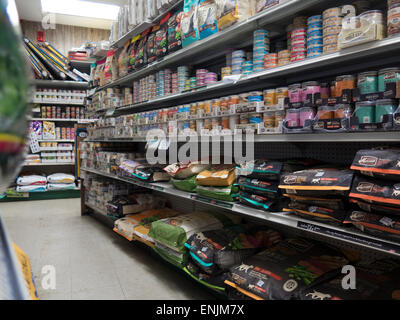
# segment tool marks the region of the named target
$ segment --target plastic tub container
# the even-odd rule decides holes
[[[397,106],[396,101],[391,99],[381,99],[383,100],[378,100],[376,101],[375,114],[375,121],[380,123],[383,122],[383,116],[386,114],[392,114],[396,112]]]
[[[380,92],[384,92],[385,90],[386,83],[390,83],[400,81],[400,68],[387,68],[379,70],[378,87],[378,91]]]
[[[367,102],[360,102],[356,103],[355,115],[358,119],[359,124],[363,124],[374,123],[375,121],[375,102],[369,101],[365,101]]]
[[[364,72],[359,74],[358,77],[358,81],[357,85],[360,90],[361,95],[362,94],[372,94],[377,92],[378,90],[378,72],[376,71],[367,71],[369,72]]]

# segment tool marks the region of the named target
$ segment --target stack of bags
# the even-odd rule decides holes
[[[355,226],[362,231],[372,235],[392,240],[399,240],[400,238],[400,165],[400,150],[392,148],[378,148],[369,150],[360,150],[356,155],[351,168],[357,172],[350,194],[350,202],[356,206],[346,218],[344,222]]]
[[[47,191],[46,185],[47,183],[47,179],[45,176],[35,175],[28,175],[24,176],[21,176],[17,178],[16,183],[17,183],[16,190],[18,192],[42,192]]]
[[[274,230],[248,227],[247,229],[245,225],[235,225],[237,226],[227,227],[222,229],[202,232],[193,234],[185,244],[185,246],[189,251],[190,256],[184,270],[188,274],[197,281],[216,291],[225,291],[225,286],[224,282],[227,278],[227,271],[233,266],[242,263],[243,260],[255,254],[262,249],[268,248],[282,240],[280,234]]]
[[[142,181],[149,182],[149,183],[156,182],[169,181],[170,177],[160,166],[147,164],[140,160],[135,161],[131,160],[123,160],[119,166],[119,167],[123,172],[127,176],[136,178]]]
[[[135,214],[128,215],[115,221],[113,230],[130,241],[136,240],[140,241],[153,248],[154,246],[154,242],[152,238],[148,236],[152,222],[159,220],[175,216],[179,213],[175,211],[168,208],[162,209],[145,210],[139,213]]]
[[[156,221],[152,223],[148,236],[152,238],[155,243],[155,250],[163,259],[180,268],[182,268],[186,266],[189,254],[187,249],[185,248],[185,244],[192,235],[196,233],[221,229],[225,227],[234,225],[240,223],[240,218],[239,217],[226,214],[202,212],[196,212],[188,214],[180,215]]]
[[[293,172],[282,175],[280,182],[279,188],[284,190],[284,196],[290,198],[290,204],[283,211],[290,211],[304,218],[326,223],[337,225],[341,225],[346,215],[346,210],[348,202],[348,195],[351,188],[354,173],[350,170],[342,170],[334,168],[319,168]]]
[[[75,176],[69,174],[61,173],[54,173],[56,174],[49,175],[47,178],[47,190],[50,191],[70,190],[74,190],[76,188],[75,181]]]
[[[261,209],[269,211],[274,210],[280,210],[278,205],[280,197],[280,193],[278,188],[281,170],[282,170],[282,162],[262,160],[256,160],[254,161],[247,161],[237,167],[237,172],[240,177],[238,181],[240,192],[239,200],[241,203],[257,209]]]
[[[211,166],[207,164],[202,164],[196,161],[197,162],[179,163],[172,164],[164,168],[164,171],[168,173],[171,177],[170,182],[176,189],[188,192],[195,192],[197,187],[196,178],[199,173],[207,169]]]
[[[134,194],[117,196],[107,203],[107,216],[115,219],[119,219],[131,214],[136,214],[142,211],[146,210],[157,209],[161,209],[165,207],[166,202],[165,198],[160,197],[149,193],[136,193]]]
[[[235,165],[224,165],[213,166],[211,169],[205,170],[199,173],[196,178],[197,188],[196,186],[196,191],[198,195],[224,201],[233,202],[237,198],[239,189],[236,183]]]

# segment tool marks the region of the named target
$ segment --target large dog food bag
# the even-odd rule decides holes
[[[53,184],[62,184],[73,183],[75,182],[75,178],[73,175],[62,173],[54,173],[56,174],[52,174],[47,177],[47,182]]]
[[[17,185],[22,186],[39,186],[46,185],[47,181],[47,179],[45,176],[35,175],[29,175],[25,176],[22,176],[18,177],[16,181]]]
[[[200,39],[198,24],[197,13],[197,6],[198,0],[184,0],[183,15],[181,22],[182,38],[182,46],[185,47],[194,42]]]
[[[210,168],[210,164],[202,164],[201,162],[195,161],[196,162],[182,163],[182,162],[171,164],[164,168],[164,172],[165,170],[172,178],[177,179],[181,179],[181,180],[189,178],[200,173],[201,172]]]
[[[232,165],[218,165],[209,170],[205,170],[201,172],[197,176],[196,181],[198,185],[202,186],[219,187],[224,187],[231,186],[236,180],[235,167]]]
[[[163,258],[177,266],[182,267],[186,264],[188,254],[187,250],[184,246],[186,241],[190,238],[193,233],[220,229],[226,226],[236,224],[240,222],[240,218],[236,216],[226,215],[218,213],[198,212],[182,215],[153,222],[150,229],[149,236],[153,238],[156,244],[155,249]]]
[[[225,281],[226,284],[235,288],[254,299],[261,300],[287,300],[294,299],[298,293],[312,284],[332,274],[337,274],[341,271],[341,267],[347,264],[348,260],[338,251],[313,241],[300,238],[292,238],[281,241],[275,246],[265,250],[247,259],[242,263],[230,268],[229,279]]]

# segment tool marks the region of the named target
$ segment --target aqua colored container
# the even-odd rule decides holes
[[[358,88],[360,89],[360,93],[363,94],[372,94],[378,92],[378,72],[376,71],[371,71],[367,72],[359,73],[358,78]]]
[[[392,114],[396,112],[397,106],[396,101],[391,99],[385,99],[381,100],[377,100],[376,102],[375,113],[375,121],[380,123],[383,122],[383,116],[386,114]]]
[[[355,115],[358,119],[359,124],[363,124],[374,123],[375,121],[375,102],[369,101],[365,101],[367,102],[360,102],[356,103]]]
[[[379,74],[378,87],[379,92],[384,92],[386,83],[388,83],[400,81],[400,69],[398,68],[387,68],[379,70]]]

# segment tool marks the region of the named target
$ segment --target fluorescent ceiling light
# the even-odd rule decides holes
[[[100,3],[93,2],[80,0],[41,0],[42,12],[50,13],[54,13],[77,16],[86,17],[96,18],[108,20],[116,20],[118,16],[119,6],[115,5]]]

